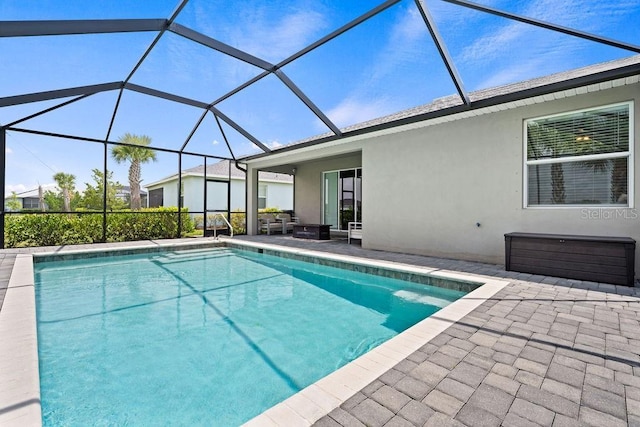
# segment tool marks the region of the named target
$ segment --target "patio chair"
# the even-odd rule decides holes
[[[353,239],[358,239],[362,241],[362,223],[360,222],[348,222],[348,244],[350,244],[352,238]]]
[[[262,232],[266,232],[269,236],[273,230],[274,231],[282,232],[283,228],[282,223],[276,219],[275,215],[270,213],[263,214],[259,214],[258,219],[259,230]]]
[[[287,234],[289,232],[293,232],[293,229],[294,225],[299,223],[299,221],[297,217],[291,217],[291,215],[286,213],[281,213],[276,216],[277,220],[281,222],[282,226],[282,232],[283,234]]]

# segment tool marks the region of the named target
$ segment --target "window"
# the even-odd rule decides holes
[[[332,225],[333,229],[344,230],[348,229],[348,222],[355,221],[360,222],[362,217],[362,168],[350,169],[327,172],[323,173],[324,180],[323,213],[323,223]]]
[[[267,185],[265,184],[259,184],[258,191],[258,209],[263,209],[267,207]]]
[[[40,205],[39,200],[38,198],[23,198],[23,209],[35,210],[40,209]]]
[[[163,188],[159,188],[159,189],[150,190],[148,194],[149,194],[149,207],[162,207],[163,205]]]
[[[524,171],[525,207],[550,206],[609,206],[632,207],[631,188],[633,168],[631,155],[633,144],[630,138],[633,134],[629,118],[633,115],[633,103],[623,103],[558,115],[525,120],[525,133],[526,155]]]

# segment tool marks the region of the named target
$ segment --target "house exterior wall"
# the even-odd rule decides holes
[[[184,190],[184,206],[192,212],[204,211],[204,183],[202,177],[187,176],[182,179]],[[293,209],[293,192],[291,183],[266,182],[268,187],[267,194],[267,207],[277,207],[283,210]],[[209,182],[207,189],[207,209],[212,210],[226,210],[226,183]],[[231,195],[231,210],[245,211],[245,180],[232,179],[230,187]],[[148,190],[163,188],[163,206],[178,206],[177,179],[162,184],[148,187]]]
[[[292,183],[266,182],[262,181],[261,183],[267,185],[267,195],[266,208],[277,208],[281,210],[293,210],[293,187]],[[242,183],[242,195],[244,201],[244,180]]]
[[[590,93],[586,90],[578,90],[579,95],[519,107],[439,124],[375,136],[343,144],[341,150],[362,150],[364,248],[473,260],[502,264],[504,260],[504,234],[513,231],[632,237],[640,243],[640,210],[636,209],[640,196],[640,118],[640,83]],[[634,100],[633,135],[633,162],[634,176],[632,186],[635,206],[628,208],[589,208],[579,207],[523,208],[524,119],[531,118],[621,102]],[[305,165],[299,166],[296,178],[296,213],[309,222],[321,219],[321,171],[341,168],[338,161],[332,160],[324,164],[320,162],[310,164],[311,170],[305,171]],[[289,159],[285,156],[267,161],[293,162],[303,160],[305,153],[291,154]],[[636,271],[640,273],[640,246],[636,254]],[[305,155],[321,156],[323,149],[317,148]],[[336,146],[325,149],[325,156],[335,155]],[[251,167],[261,167],[260,158]]]
[[[204,211],[204,183],[202,177],[183,177],[184,193],[184,206],[191,211]],[[227,202],[227,183],[209,182],[207,189],[207,208],[210,210],[225,210]],[[231,180],[230,190],[231,192],[231,210],[244,210],[245,193],[244,180]]]
[[[366,238],[365,246],[371,248],[500,263],[504,261],[504,234],[512,231],[617,236],[629,236],[640,242],[640,222],[635,209],[586,208],[582,207],[523,208],[524,119],[635,99],[636,105],[640,97],[640,84],[551,101],[381,137],[371,141],[363,150],[363,192],[368,207],[362,211]],[[638,144],[638,111],[635,107],[634,141]],[[604,218],[605,212],[624,211],[620,218]],[[635,173],[634,193],[637,202],[640,173]],[[640,150],[635,149],[633,162],[638,165]],[[389,156],[389,146],[395,146],[393,156]],[[376,198],[368,198],[367,194],[376,194]]]
[[[150,187],[147,188],[148,193],[151,190],[159,188],[163,188],[163,206],[178,206],[178,186],[177,181],[166,182],[162,185]]]

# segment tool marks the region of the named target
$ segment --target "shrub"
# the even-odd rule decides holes
[[[91,243],[100,242],[102,238],[102,214],[68,214],[35,214],[5,215],[5,244],[7,248]],[[133,212],[129,211],[109,212],[107,216],[107,241],[112,242],[139,240],[171,238],[176,237],[178,226],[178,213],[177,208],[151,208]],[[194,225],[186,209],[182,209],[182,236],[194,230]]]
[[[246,234],[246,215],[244,211],[236,210],[231,212],[231,217],[230,222],[235,234]],[[200,231],[204,229],[204,217],[201,213],[192,217],[195,229]],[[209,229],[215,225],[222,225],[219,217],[216,217],[216,214],[210,213],[207,216],[207,228]],[[228,219],[226,212],[221,214]],[[194,233],[194,235],[202,235],[202,233]]]
[[[81,244],[94,242],[95,221],[88,217],[95,215],[90,215],[85,218],[81,215],[65,214],[26,214],[22,215],[5,215],[5,247],[9,248],[16,247],[49,246],[64,244]]]
[[[107,217],[107,241],[113,242],[154,239],[175,238],[178,230],[178,210],[174,207],[161,207],[159,208],[148,208],[135,211],[126,210],[110,213]],[[182,218],[182,225],[181,236],[194,230],[194,225],[192,220],[188,213],[187,209],[183,209],[181,214]]]
[[[231,218],[230,222],[234,230],[234,234],[246,234],[246,213],[241,211],[235,211],[231,213]]]

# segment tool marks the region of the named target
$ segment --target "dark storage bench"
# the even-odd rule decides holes
[[[296,238],[310,239],[321,240],[330,240],[330,224],[294,224],[293,229],[293,237]]]
[[[525,233],[514,232],[505,234],[505,270],[513,271],[623,285],[634,286],[635,242],[632,238],[624,237],[613,237]]]

